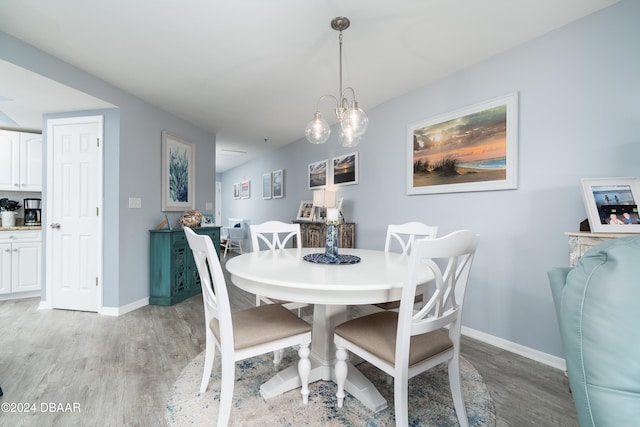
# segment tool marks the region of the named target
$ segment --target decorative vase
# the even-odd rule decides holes
[[[325,256],[332,258],[338,258],[338,235],[339,213],[338,209],[327,209],[326,234],[325,252]]]

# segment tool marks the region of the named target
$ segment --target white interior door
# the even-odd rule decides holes
[[[57,308],[98,312],[102,304],[102,161],[103,116],[92,116],[47,120],[47,151],[47,216],[49,224],[46,229],[47,237],[47,258],[46,262],[47,296],[53,308]]]

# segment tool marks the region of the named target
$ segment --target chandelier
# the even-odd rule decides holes
[[[368,118],[365,112],[359,108],[355,96],[355,90],[351,87],[347,87],[343,89],[342,70],[342,32],[350,26],[350,22],[348,18],[344,17],[336,17],[331,22],[331,28],[339,32],[339,98],[332,95],[323,95],[319,98],[313,120],[308,123],[305,132],[306,139],[313,144],[322,144],[327,141],[331,134],[331,130],[327,121],[323,119],[319,109],[319,105],[322,100],[326,98],[331,98],[335,100],[336,104],[335,113],[340,125],[340,133],[338,137],[340,144],[345,147],[353,147],[359,144],[368,126]]]

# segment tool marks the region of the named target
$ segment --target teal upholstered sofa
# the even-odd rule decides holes
[[[640,426],[640,235],[606,241],[590,249],[574,268],[558,268],[548,273],[562,338],[570,384],[581,427],[596,426]]]

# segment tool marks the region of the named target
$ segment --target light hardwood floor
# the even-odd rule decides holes
[[[0,385],[5,393],[0,399],[0,426],[163,426],[166,394],[185,365],[204,349],[204,328],[202,298],[198,295],[171,307],[147,306],[119,317],[106,317],[91,313],[57,310],[38,310],[39,300],[35,298],[0,302]],[[506,351],[465,337],[462,348],[463,356],[472,363],[483,377],[495,402],[499,427],[504,426],[578,426],[576,415],[567,380],[562,372]],[[236,310],[254,305],[254,297],[230,285],[232,305]],[[28,404],[29,412],[18,413],[6,412],[6,404],[16,411]]]

